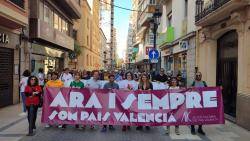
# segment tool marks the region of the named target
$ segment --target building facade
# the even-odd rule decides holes
[[[79,26],[77,32],[77,40],[81,49],[81,54],[82,55],[78,56],[77,68],[81,70],[87,70],[89,71],[101,68],[101,64],[100,59],[101,61],[101,46],[100,35],[99,14],[100,2],[97,0],[87,0],[89,1],[84,0],[81,5],[81,10],[82,18],[76,21]]]
[[[195,0],[167,0],[162,3],[163,6],[162,9],[163,14],[161,18],[161,22],[160,26],[158,30],[159,34],[158,35],[158,45],[161,50],[161,67],[167,71],[172,72],[173,76],[177,76],[177,74],[182,75],[186,85],[189,86],[191,85],[194,79],[195,71],[195,58],[196,38],[196,34],[195,17],[194,19],[195,13]]]
[[[100,69],[104,70],[108,70],[107,62],[108,58],[107,51],[108,53],[107,43],[107,39],[104,33],[100,27],[100,34],[101,48],[101,58],[100,63],[101,61],[101,65]]]
[[[29,33],[31,45],[30,44],[31,52],[30,58],[31,64],[31,71],[35,74],[37,73],[39,68],[44,68],[46,74],[49,71],[60,71],[64,68],[68,67],[69,59],[68,55],[69,51],[74,51],[73,26],[73,19],[79,19],[81,16],[79,3],[76,1],[70,0],[72,1],[66,0],[33,0],[28,2],[30,6],[29,25]]]
[[[198,31],[197,40],[197,53],[196,58],[197,69],[203,73],[203,77],[207,82],[209,86],[222,86],[222,90],[224,106],[224,110],[226,117],[234,121],[238,124],[250,130],[250,109],[248,107],[250,103],[250,59],[249,38],[250,34],[249,30],[250,20],[250,15],[249,0],[232,0],[210,1],[197,0],[196,3],[196,18],[195,16],[196,25],[200,27]]]
[[[140,71],[144,71],[144,70],[148,71],[151,70],[156,67],[155,65],[150,63],[148,56],[148,52],[153,48],[154,38],[153,32],[152,31],[150,27],[150,21],[153,15],[156,5],[157,0],[142,0],[138,1],[134,1],[137,2],[138,9],[139,11],[136,16],[137,18],[136,24],[138,24],[134,27],[138,28],[136,30],[136,40],[133,46],[134,46],[135,58],[135,64],[134,62],[135,68],[136,68]]]
[[[0,81],[0,108],[8,105],[15,104],[19,102],[19,84],[20,76],[25,69],[29,69],[28,50],[28,39],[27,35],[28,23],[28,15],[29,11],[28,6],[28,1],[26,0],[14,1],[16,0],[1,0],[0,3],[0,57],[0,75],[3,77]]]

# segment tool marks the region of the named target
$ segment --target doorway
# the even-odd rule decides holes
[[[13,104],[13,73],[14,55],[14,51],[11,49],[0,47],[0,77],[1,75],[0,84],[0,107],[8,106],[9,105]]]
[[[217,52],[217,86],[222,86],[222,90],[224,107],[224,112],[228,115],[234,118],[236,117],[236,104],[237,92],[238,64],[238,37],[237,32],[234,30],[226,33],[219,38],[217,44],[218,45]]]

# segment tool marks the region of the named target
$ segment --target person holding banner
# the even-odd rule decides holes
[[[153,90],[153,86],[151,82],[150,83],[149,78],[147,74],[145,73],[144,72],[141,76],[138,87],[139,90]],[[142,130],[143,128],[143,126],[138,126],[137,125],[136,130]],[[150,127],[148,126],[146,126],[146,130],[150,130]]]
[[[119,89],[119,85],[116,83],[115,82],[115,76],[112,74],[111,74],[107,77],[109,78],[109,82],[105,83],[103,88],[106,89]],[[107,125],[104,125],[101,131],[102,132],[106,132],[107,130]],[[114,127],[111,125],[109,125],[109,130],[114,130]]]
[[[136,81],[134,80],[134,76],[132,72],[127,72],[125,75],[125,80],[124,80],[119,83],[120,85],[120,89],[129,90],[136,90],[138,89],[138,85]],[[126,131],[128,129],[129,131],[130,127],[131,126],[123,126],[122,129],[122,131]]]
[[[172,78],[170,82],[170,86],[169,89],[179,89],[180,88],[178,82],[177,78],[173,77]],[[176,135],[180,135],[179,128],[179,126],[175,126],[175,131]],[[168,135],[170,132],[170,126],[167,126],[166,129],[166,134]]]
[[[36,121],[38,108],[39,102],[39,98],[42,92],[42,88],[39,85],[39,83],[37,77],[33,76],[30,76],[28,80],[28,83],[26,87],[24,92],[26,97],[25,105],[26,103],[26,108],[28,112],[28,117],[27,115],[29,126],[29,131],[27,135],[28,136],[33,136],[34,134],[33,130],[37,129],[36,128],[36,124],[35,126]]]
[[[61,80],[58,79],[58,73],[56,72],[52,72],[51,80],[50,80],[46,83],[46,87],[48,87],[61,88],[65,85],[64,84]],[[65,128],[65,125],[59,125],[58,128]],[[46,124],[48,125],[45,125],[46,128],[48,128],[52,125]]]
[[[95,70],[92,72],[93,76],[93,77],[87,81],[86,87],[88,88],[97,89],[101,89],[102,84],[101,83],[99,80],[99,71],[97,70]],[[92,125],[89,127],[92,129],[94,129],[94,126]]]
[[[70,87],[73,88],[78,88],[79,89],[84,88],[84,83],[80,81],[81,77],[81,74],[78,72],[76,72],[74,76],[74,78],[75,80],[71,82]],[[80,129],[80,128],[78,124],[76,124],[75,127],[76,129]],[[85,128],[85,126],[82,127]]]
[[[201,72],[197,72],[195,75],[195,79],[192,84],[192,87],[207,87],[207,86],[206,82],[202,80],[202,73]],[[199,125],[198,129],[198,133],[202,134],[200,135],[205,135],[205,133],[202,128],[202,125]],[[194,135],[196,134],[195,127],[194,125],[191,125],[191,134]]]

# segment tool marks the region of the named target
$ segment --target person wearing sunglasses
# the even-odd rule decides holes
[[[25,101],[27,112],[28,110],[28,117],[27,115],[29,126],[29,131],[27,135],[28,136],[32,136],[34,135],[34,131],[36,128],[36,124],[35,126],[36,121],[38,108],[40,98],[39,100],[39,98],[42,92],[42,88],[39,85],[38,78],[37,78],[34,76],[30,76],[28,80],[27,86],[25,88],[25,92],[24,92],[26,97],[26,101]]]
[[[202,80],[202,73],[201,72],[197,72],[195,75],[195,80],[193,82],[191,86],[194,87],[207,87],[207,86],[206,82]],[[202,134],[200,135],[205,135],[205,133],[202,128],[202,125],[199,125],[198,129],[198,133]],[[191,125],[191,134],[195,135],[196,134],[195,127],[194,125]]]

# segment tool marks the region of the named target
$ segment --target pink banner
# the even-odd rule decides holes
[[[144,91],[136,90],[138,91],[117,90],[95,89],[86,89],[64,88],[59,89],[57,88],[46,88],[44,96],[44,101],[42,117],[42,123],[59,124],[73,124],[117,125],[145,125],[150,126],[183,125],[217,124],[224,124],[224,116],[221,89],[217,87],[207,87],[205,88],[191,88],[176,90],[158,90]]]

